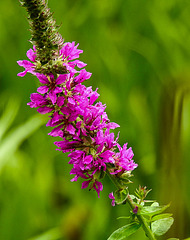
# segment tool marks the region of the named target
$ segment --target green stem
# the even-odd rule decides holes
[[[153,233],[147,223],[144,217],[139,213],[137,214],[136,215],[136,216],[142,226],[143,229],[147,237],[151,240],[156,240],[156,239]],[[126,188],[127,187],[123,184],[122,183],[119,178],[114,175],[111,175],[109,172],[109,170],[107,170],[107,175],[108,175],[110,179],[119,190],[122,189]],[[134,210],[135,206],[136,206],[132,199],[131,198],[129,194],[126,200],[132,210]]]
[[[119,181],[119,177],[118,179],[115,175],[111,175],[108,169],[107,167],[106,172],[108,176],[112,182],[118,189],[122,189],[122,187]]]
[[[156,240],[156,239],[153,233],[149,227],[145,219],[141,214],[138,214],[136,215],[138,219],[141,224],[144,231],[147,237],[151,240]],[[127,200],[128,203],[132,210],[135,208],[135,204],[131,198],[130,195],[128,195]]]

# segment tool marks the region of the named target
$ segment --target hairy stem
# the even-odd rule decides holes
[[[37,62],[35,71],[46,74],[52,73],[53,75],[66,73],[66,69],[60,59],[59,52],[63,45],[63,40],[61,36],[58,31],[58,27],[55,21],[52,16],[53,15],[47,5],[45,0],[19,0],[21,4],[26,10],[28,14],[28,21],[30,26],[31,38],[31,43],[35,46],[36,50],[36,62]]]

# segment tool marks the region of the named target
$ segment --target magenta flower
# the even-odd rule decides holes
[[[43,94],[47,93],[47,97],[49,97],[52,102],[53,106],[56,102],[57,98],[57,94],[62,92],[63,90],[61,86],[66,80],[67,76],[67,74],[60,74],[58,78],[56,79],[55,80],[53,74],[52,74],[48,76],[43,75],[45,74],[41,74],[37,73],[36,75],[42,85],[36,90],[40,93]]]
[[[33,47],[34,50],[30,49],[27,51],[27,54],[26,54],[30,61],[27,60],[19,60],[19,61],[17,61],[17,62],[19,66],[21,66],[25,68],[25,71],[21,72],[17,74],[18,76],[22,77],[25,76],[27,72],[31,73],[31,74],[36,75],[36,72],[35,72],[35,64],[33,63],[32,62],[35,62],[35,59],[36,59],[36,52],[35,51],[36,51],[35,46]],[[32,61],[31,63],[30,61]]]
[[[91,77],[91,73],[86,71],[83,67],[87,65],[77,59],[82,52],[74,42],[70,43],[65,43],[59,53],[63,65],[67,70],[67,74],[55,74],[51,73],[43,74],[36,72],[36,52],[35,47],[26,53],[30,61],[18,61],[19,65],[24,67],[25,71],[17,75],[23,76],[28,72],[35,74],[39,81],[40,86],[37,90],[38,93],[32,93],[30,97],[31,101],[27,104],[32,108],[36,108],[40,114],[50,113],[50,118],[47,124],[53,130],[48,134],[53,137],[60,137],[61,141],[56,141],[55,144],[60,152],[70,152],[68,156],[70,158],[69,163],[73,165],[70,174],[74,175],[71,181],[77,181],[79,177],[84,180],[82,184],[82,188],[94,189],[99,196],[103,188],[102,182],[100,182],[102,174],[108,170],[111,174],[120,175],[125,172],[129,172],[135,169],[137,165],[133,160],[133,152],[131,148],[127,148],[127,143],[121,147],[118,143],[119,135],[115,138],[111,130],[120,126],[118,124],[110,121],[105,111],[106,105],[97,101],[99,96],[97,89],[93,92],[92,87],[85,87],[82,83]],[[108,196],[112,199],[112,206],[115,206],[115,199],[112,193]]]
[[[95,189],[96,193],[97,192],[99,198],[100,196],[100,191],[104,190],[103,189],[103,187],[102,183],[96,180],[93,179],[93,178],[87,181],[84,181],[82,184],[82,189],[85,188],[86,188],[90,185],[89,189],[92,190],[90,189]]]
[[[74,78],[74,83],[76,84],[81,83],[86,80],[90,78],[92,74],[88,72],[84,69],[82,69],[79,74],[79,75]]]
[[[75,45],[75,42],[69,43],[71,42],[66,42],[63,47],[60,51],[59,53],[63,60],[63,64],[66,68],[72,75],[78,72],[74,69],[77,65],[78,68],[82,68],[88,65],[79,60],[73,60],[79,58],[79,54],[83,53],[83,50],[77,49],[77,48],[79,44]]]
[[[134,206],[136,207],[133,209],[133,213],[136,214],[137,214],[138,210],[138,206]]]
[[[127,143],[123,145],[123,149],[117,142],[117,146],[119,150],[119,152],[115,154],[114,158],[115,160],[115,167],[111,173],[112,174],[116,174],[120,172],[124,172],[124,171],[128,172],[132,171],[138,166],[132,159],[134,155],[132,148],[127,149]]]
[[[112,200],[111,205],[114,206],[115,206],[115,198],[113,194],[113,193],[112,191],[109,195],[109,198]]]

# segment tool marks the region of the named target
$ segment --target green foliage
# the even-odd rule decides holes
[[[152,219],[153,222],[164,218],[168,218],[172,216],[174,214],[168,213],[163,213],[165,214],[161,214],[153,216]]]
[[[6,104],[6,108],[5,106],[2,116],[0,118],[0,140],[2,139],[4,135],[7,131],[11,125],[15,118],[18,112],[20,104],[18,100],[19,99],[16,99],[10,98]],[[3,95],[2,97],[4,97]]]
[[[141,202],[146,198],[148,194],[151,190],[152,189],[147,189],[145,185],[145,187],[138,186],[140,187],[137,189],[136,188],[135,194],[140,201]]]
[[[169,218],[165,218],[157,220],[153,222],[152,221],[151,228],[152,230],[155,235],[159,236],[163,235],[168,231],[172,224],[173,224],[174,220],[172,217],[167,217]]]
[[[141,210],[141,214],[145,216],[147,216],[151,218],[152,217],[155,215],[159,214],[165,211],[170,205],[170,204],[162,206],[156,205],[156,207],[154,202],[151,206],[143,206]]]
[[[128,189],[122,189],[120,190],[116,190],[114,193],[115,200],[116,204],[119,204],[117,205],[124,203],[126,201],[128,194]]]
[[[139,229],[141,225],[138,223],[134,222],[132,223],[127,225],[120,228],[112,233],[110,237],[109,236],[108,240],[123,240],[130,236],[130,235],[134,233]]]
[[[162,206],[159,206],[159,203],[155,202],[149,206],[143,206],[141,209],[139,214],[140,214],[145,217],[145,218],[150,225],[153,233],[158,236],[164,235],[170,228],[172,225],[174,221],[174,220],[171,216],[173,215],[168,213],[162,214],[162,212],[164,212],[170,205],[170,204]]]
[[[11,124],[17,116],[18,115],[19,105],[20,105],[18,100],[16,99],[10,98],[9,102],[5,105],[5,110],[0,120],[2,130],[1,132],[0,153],[0,171],[6,163],[19,147],[23,141],[27,138],[42,125],[45,123],[46,119],[45,119],[41,116],[37,115],[39,114],[33,116],[24,123],[14,129],[11,130],[6,136],[7,137],[3,137],[9,129],[10,126],[11,128]],[[11,103],[11,108],[10,106]]]
[[[132,209],[131,214],[131,223],[128,225],[121,228],[114,232],[111,236],[114,239],[122,239],[126,237],[126,233],[125,233],[124,229],[128,229],[128,226],[130,226],[138,224],[142,227],[145,232],[146,236],[150,239],[155,239],[154,235],[159,236],[164,235],[170,228],[174,221],[171,214],[166,213],[162,214],[170,205],[170,204],[163,206],[159,206],[159,202],[153,202],[149,207],[144,204],[151,201],[145,200],[145,198],[150,191],[145,189],[147,188],[145,187],[140,187],[139,185],[139,188],[135,193],[137,196],[127,194],[127,197],[125,198],[125,194],[122,194],[124,190],[119,190],[114,193],[116,203],[119,204],[127,202],[131,208]],[[119,219],[127,219],[127,217],[122,217]]]

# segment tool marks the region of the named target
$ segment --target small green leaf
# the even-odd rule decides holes
[[[135,222],[134,221],[133,223],[126,225],[120,228],[113,232],[107,240],[123,240],[127,238],[125,237],[127,237],[134,233],[139,229],[141,225],[139,223]]]
[[[136,199],[138,198],[134,195],[130,195],[130,196],[132,200]]]
[[[122,204],[127,198],[128,194],[128,190],[126,189],[122,189],[120,190],[116,190],[114,193],[115,200],[116,204]]]
[[[170,217],[168,218],[160,219],[156,221],[151,224],[152,231],[155,235],[160,236],[164,234],[168,231],[172,224],[173,224],[174,220],[172,217]]]
[[[167,218],[171,217],[173,214],[167,213],[163,214],[161,214],[153,216],[151,220],[152,222],[156,221],[160,219]]]
[[[152,217],[153,216],[161,213],[167,209],[170,205],[170,204],[162,206],[154,206],[153,204],[150,206],[144,206],[141,210],[141,214],[144,215]]]
[[[159,206],[159,203],[158,202],[154,202],[151,204],[152,207],[155,206],[153,207],[157,206],[155,207]]]

